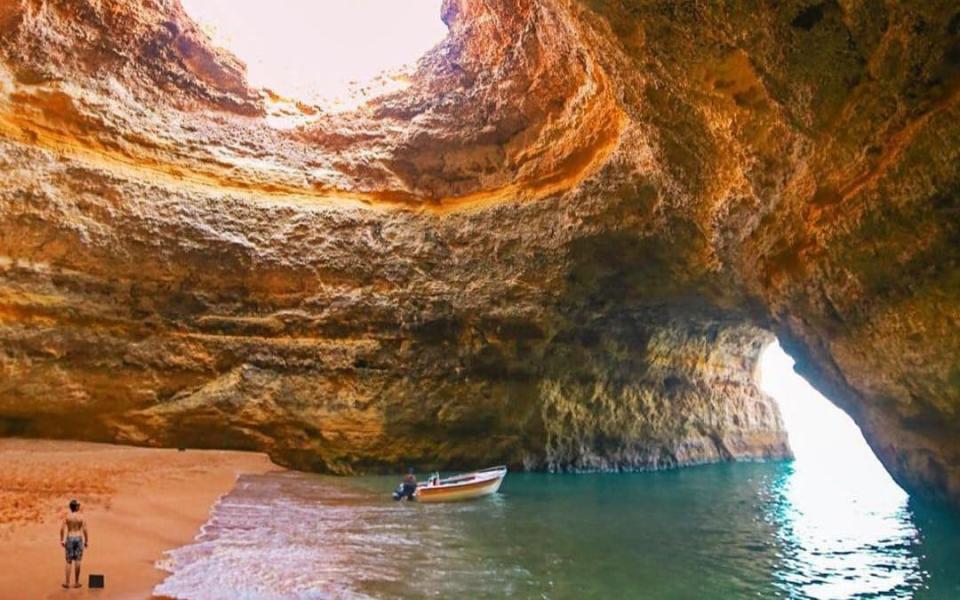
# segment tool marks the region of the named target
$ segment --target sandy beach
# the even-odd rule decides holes
[[[279,470],[264,454],[226,451],[151,449],[67,441],[0,439],[0,595],[0,599],[79,599],[84,598],[141,600],[152,597],[153,588],[166,574],[155,567],[165,551],[190,542],[207,519],[211,507],[219,497],[231,490],[238,475]],[[83,557],[82,589],[62,589],[64,553],[59,543],[59,522],[71,497],[79,499],[89,526],[90,544]],[[101,590],[86,590],[87,574],[104,573],[107,586]]]

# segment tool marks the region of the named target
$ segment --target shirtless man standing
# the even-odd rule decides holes
[[[70,512],[64,517],[60,531],[61,544],[64,548],[66,560],[64,588],[69,588],[70,568],[72,562],[74,567],[75,582],[73,587],[77,588],[81,587],[80,580],[81,563],[84,548],[88,546],[88,535],[86,523],[81,512],[79,512],[80,504],[77,500],[72,500],[69,504]]]

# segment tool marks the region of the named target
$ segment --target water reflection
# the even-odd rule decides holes
[[[878,598],[911,598],[924,581],[919,556],[919,532],[913,523],[907,495],[889,476],[872,453],[852,420],[792,371],[793,361],[775,343],[765,351],[761,359],[762,385],[779,403],[796,457],[795,461],[787,467],[772,489],[769,517],[777,528],[777,537],[782,547],[782,561],[776,575],[776,585],[793,596],[823,599],[863,597]]]
[[[397,479],[389,477],[339,479],[299,473],[280,473],[243,477],[234,491],[224,498],[197,542],[170,553],[172,575],[157,588],[157,593],[196,600],[358,598],[485,598],[693,600],[739,598],[942,600],[960,598],[960,574],[955,565],[960,552],[960,523],[957,518],[912,502],[889,478],[848,419],[799,380],[774,370],[765,384],[777,388],[797,458],[794,462],[723,464],[660,473],[574,475],[510,474],[498,496],[461,504],[396,503],[389,499]],[[813,427],[795,427],[797,418]]]
[[[335,479],[294,473],[249,476],[221,503],[198,541],[171,554],[173,573],[156,592],[196,600],[222,600],[242,598],[419,598],[430,597],[586,599],[635,598],[675,600],[710,598],[960,598],[960,576],[955,568],[960,526],[937,512],[909,507],[898,497],[862,495],[859,487],[829,484],[830,494],[823,496],[825,472],[803,470],[797,465],[786,463],[717,465],[664,473],[576,476],[511,474],[500,496],[472,503],[423,505],[390,501],[394,478]]]
[[[775,574],[775,584],[793,597],[828,599],[862,597],[881,598],[911,598],[923,581],[917,546],[920,542],[905,500],[897,497],[863,494],[860,489],[824,488],[829,484],[820,473],[799,466],[787,469],[774,486],[770,516],[777,528],[782,560]]]

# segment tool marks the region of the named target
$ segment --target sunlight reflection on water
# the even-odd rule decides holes
[[[779,586],[787,592],[817,599],[828,599],[881,594],[886,598],[909,598],[923,579],[915,547],[919,544],[919,533],[912,523],[906,494],[891,478],[869,448],[853,421],[793,371],[793,361],[775,342],[761,356],[761,378],[763,389],[778,401],[796,458],[774,486],[772,516],[785,551],[782,570],[777,573]]]

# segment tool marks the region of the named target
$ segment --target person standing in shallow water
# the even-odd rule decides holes
[[[417,487],[417,482],[414,468],[410,467],[406,476],[404,477],[402,485],[402,491],[397,499],[402,500],[405,496],[408,501],[412,501]]]
[[[61,587],[69,588],[71,562],[74,568],[74,583],[73,587],[77,588],[81,587],[80,581],[81,563],[84,549],[88,546],[88,532],[85,520],[80,510],[80,503],[76,500],[72,500],[69,504],[69,511],[64,518],[60,530],[60,536],[61,544],[64,548],[66,561],[64,582]]]

